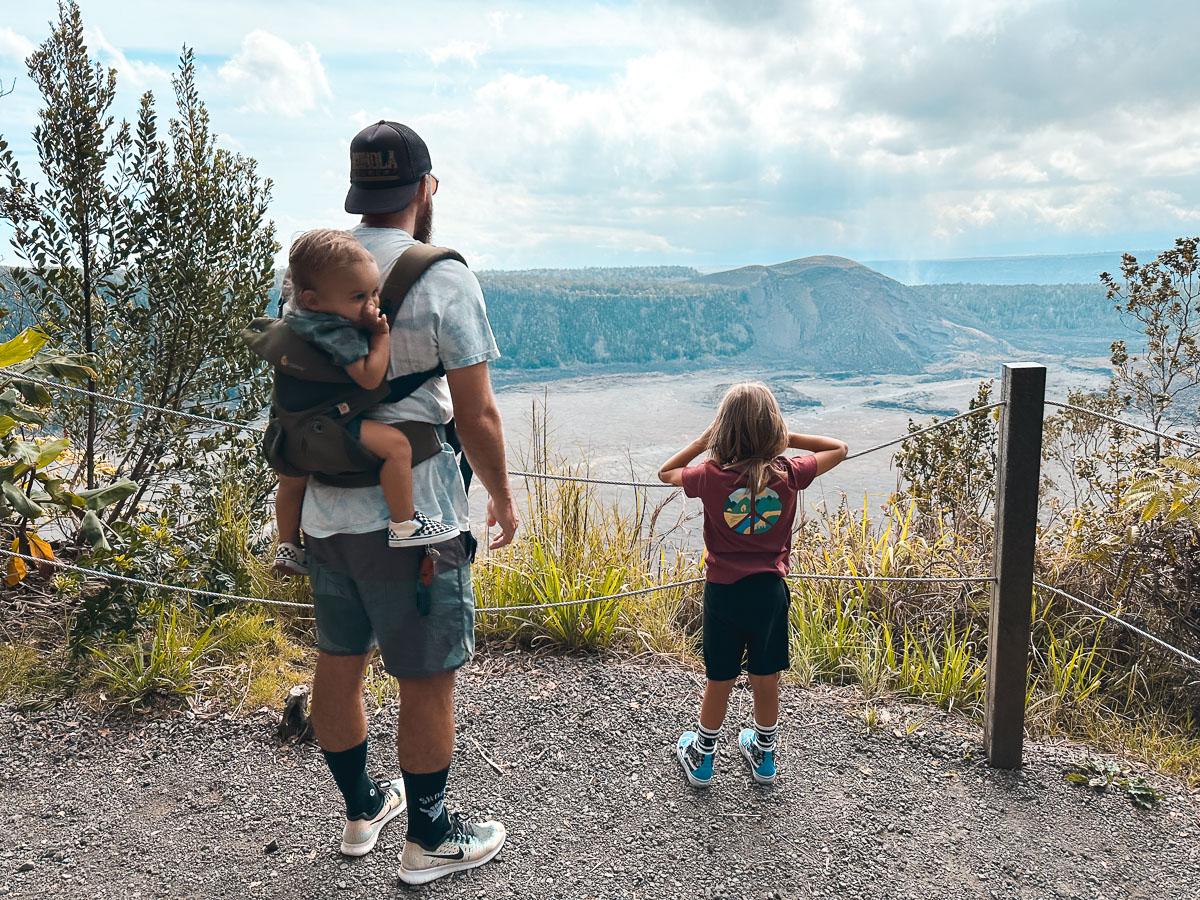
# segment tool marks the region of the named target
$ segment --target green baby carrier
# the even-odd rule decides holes
[[[379,403],[394,403],[404,399],[431,378],[446,374],[441,364],[432,369],[398,376],[371,390],[360,387],[329,355],[293,331],[282,318],[256,317],[240,334],[254,353],[274,367],[274,383],[268,424],[262,450],[270,465],[283,476],[311,476],[327,484],[343,487],[378,485],[381,461],[346,429],[345,425]],[[410,288],[433,263],[445,259],[466,260],[453,249],[417,244],[401,253],[381,289],[380,307],[391,327]],[[423,422],[399,422],[392,425],[405,433],[411,445],[414,465],[439,453],[444,439],[460,453],[452,422],[442,428]],[[464,480],[469,484],[470,471],[463,457]]]

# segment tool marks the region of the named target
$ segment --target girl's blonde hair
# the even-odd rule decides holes
[[[720,404],[709,439],[708,449],[715,462],[724,468],[738,471],[745,475],[751,498],[757,497],[774,475],[784,473],[776,460],[788,447],[788,432],[777,400],[766,385],[760,382],[743,382],[730,387]]]

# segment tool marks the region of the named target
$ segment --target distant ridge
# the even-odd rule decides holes
[[[1000,342],[978,331],[954,323],[941,303],[917,293],[914,289],[851,259],[823,254],[766,266],[749,266],[699,277],[698,282],[742,289],[748,299],[747,322],[755,337],[754,354],[788,359],[817,371],[916,373],[962,349],[998,349]]]
[[[1034,255],[904,260],[864,260],[862,264],[906,285],[949,284],[955,283],[1004,285],[1019,284],[1099,284],[1099,272],[1118,273],[1123,251],[1107,251],[1084,254]],[[694,267],[701,273],[707,275],[733,270],[740,267],[724,265],[701,265]],[[1140,260],[1154,259],[1160,251],[1129,251]]]
[[[965,283],[974,284],[1098,284],[1100,272],[1107,271],[1115,274],[1119,271],[1122,251],[1083,254],[986,257],[950,259],[865,261],[865,265],[908,285]],[[1158,251],[1129,251],[1140,260],[1149,260],[1158,256]]]

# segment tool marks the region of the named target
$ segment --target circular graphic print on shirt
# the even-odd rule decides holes
[[[728,526],[737,533],[746,534],[752,533],[756,534],[765,532],[772,528],[781,515],[782,503],[777,493],[767,487],[761,491],[752,505],[748,488],[739,488],[729,495],[724,506],[724,517]]]

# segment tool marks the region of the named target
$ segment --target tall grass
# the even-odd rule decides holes
[[[511,546],[481,555],[473,570],[477,606],[490,610],[476,617],[479,639],[579,651],[645,654],[696,661],[701,627],[702,585],[693,584],[626,597],[530,610],[513,608],[585,600],[702,576],[701,554],[681,537],[695,522],[677,492],[630,491],[617,504],[590,484],[529,479],[520,530]],[[982,711],[990,589],[987,583],[791,581],[790,636],[793,680],[858,686],[873,720],[887,697],[909,697],[977,718]],[[1095,741],[1200,783],[1200,732],[1188,702],[1196,677],[1163,654],[1147,654],[1143,641],[1043,591],[1031,597],[1032,628],[1027,722],[1033,734]],[[146,630],[93,655],[93,682],[113,698],[134,702],[165,694],[218,693],[241,706],[279,701],[289,685],[308,676],[312,630],[304,614],[278,608],[171,611],[164,606]],[[924,515],[916,500],[895,502],[874,513],[867,507],[804,512],[794,530],[792,572],[813,575],[957,577],[990,573],[986,528],[962,537],[942,517]],[[225,587],[276,600],[309,600],[307,581],[275,578],[260,537],[262,518],[244,514],[250,491],[231,477],[213,497],[211,512],[217,535],[208,570]],[[1054,536],[1039,542],[1038,579],[1099,602],[1093,535],[1074,518]],[[11,644],[0,648],[0,700],[23,703],[64,690],[46,658]],[[550,447],[544,414],[535,407],[532,445],[521,467],[565,475],[587,476],[587,464],[566,462]],[[368,693],[380,707],[393,699],[391,681],[372,668]]]
[[[698,625],[701,592],[699,586],[683,587],[630,598],[564,605],[538,610],[503,612],[504,607],[560,603],[610,595],[700,576],[699,563],[679,551],[669,540],[684,518],[677,491],[652,506],[644,490],[635,491],[632,506],[602,502],[594,485],[529,478],[521,529],[512,546],[482,556],[473,572],[477,606],[499,608],[476,619],[482,637],[513,639],[532,645],[549,644],[572,650],[643,650],[660,653],[686,653],[689,635]],[[533,407],[533,444],[523,466],[556,474],[586,477],[586,466],[573,466],[551,452],[544,416]],[[673,511],[675,520],[663,531],[660,522]]]

